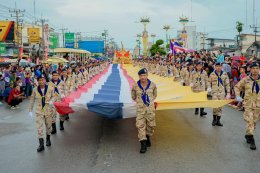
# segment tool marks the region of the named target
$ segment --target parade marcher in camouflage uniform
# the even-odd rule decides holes
[[[54,95],[54,102],[59,102],[61,101],[63,97],[65,97],[64,91],[65,89],[65,85],[63,81],[59,79],[59,74],[55,71],[53,71],[52,74],[52,78],[50,82],[49,81],[49,86],[52,87],[53,87]],[[52,121],[52,132],[50,133],[55,134],[56,132],[56,118],[58,114],[60,118],[60,130],[64,130],[64,123],[65,117],[57,112],[55,108],[53,108],[52,111],[53,120]]]
[[[157,89],[155,84],[148,79],[148,73],[147,69],[142,69],[138,72],[139,78],[140,80],[135,84],[134,85],[132,89],[132,99],[136,101],[137,110],[136,125],[136,126],[138,130],[138,137],[141,144],[141,146],[140,153],[144,153],[147,151],[147,147],[151,146],[150,138],[153,134],[155,126],[156,126],[155,117],[155,112],[154,101],[157,96]]]
[[[205,70],[202,69],[202,64],[201,62],[197,62],[195,70],[192,72],[191,77],[191,81],[190,85],[192,88],[193,92],[201,92],[206,91],[206,90],[209,86],[208,80],[208,76]],[[206,115],[208,114],[205,111],[204,113],[204,108],[200,108],[200,116],[202,117]],[[195,115],[197,115],[199,111],[199,108],[196,108],[195,111]]]
[[[211,92],[213,101],[214,100],[224,100],[226,95],[226,99],[230,99],[230,83],[229,78],[226,72],[222,71],[222,64],[220,63],[216,63],[215,66],[215,70],[211,73],[209,77],[209,81],[211,88],[208,89],[208,92]],[[222,108],[221,107],[219,108],[214,108],[213,111],[213,117],[212,126],[216,126],[215,125],[219,126],[223,126],[223,125],[220,121],[222,112]]]
[[[83,65],[80,65],[80,70],[79,70],[83,77],[83,84],[87,83],[88,79],[88,73],[85,69]]]
[[[73,78],[71,74],[71,69],[69,69],[67,70],[65,67],[63,70],[62,68],[62,73],[60,78],[61,80],[64,84],[64,95],[67,96],[74,90],[74,85],[75,83]],[[63,115],[65,119],[65,120],[69,120],[69,115],[67,114],[68,115]],[[70,74],[68,76],[68,72],[66,71],[69,71]],[[64,130],[64,127],[63,128]]]
[[[191,75],[194,69],[193,68],[193,63],[189,62],[187,65],[187,67],[183,72],[183,82],[185,86],[190,86],[191,80]]]
[[[256,148],[254,137],[255,130],[257,121],[260,119],[260,74],[259,65],[258,63],[254,63],[250,66],[251,68],[250,72],[251,72],[250,76],[248,76],[242,79],[235,87],[236,100],[239,102],[243,102],[243,103],[245,110],[244,115],[244,119],[246,123],[246,133],[245,137],[248,144],[249,143],[250,145],[250,149],[255,150]],[[244,101],[240,96],[240,92],[244,89],[245,90]]]
[[[79,66],[76,66],[75,71],[75,89],[78,89],[79,86],[83,86],[84,84],[84,77],[80,71]],[[92,71],[92,78],[94,76],[94,72]],[[92,70],[94,70],[93,68],[95,67],[93,65]]]
[[[46,132],[46,146],[51,146],[51,142],[50,138],[52,126],[52,120],[51,107],[53,104],[53,100],[52,102],[53,96],[53,88],[48,86],[45,79],[43,75],[38,77],[38,86],[34,88],[33,92],[30,99],[29,112],[29,116],[33,117],[32,109],[33,111],[34,104],[36,103],[35,113],[36,121],[36,125],[38,133],[39,142],[39,146],[37,149],[38,153],[44,150],[44,134],[43,129],[44,131],[44,126],[45,124]]]
[[[178,81],[178,82],[182,81],[182,76],[181,75],[182,71],[181,73],[182,69],[179,59],[178,61],[177,59],[176,64],[173,69],[173,71],[174,81]]]

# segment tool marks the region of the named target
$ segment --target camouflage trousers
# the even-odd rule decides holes
[[[255,130],[256,128],[256,124],[257,122],[260,118],[260,109],[257,109],[245,108],[245,111],[243,115],[244,119],[246,123],[246,134],[249,135],[254,135]]]
[[[153,135],[156,124],[155,119],[155,112],[153,111],[148,113],[147,111],[140,112],[142,113],[137,112],[136,122],[136,126],[138,130],[138,135],[139,141],[146,140],[146,135],[151,136]]]
[[[212,93],[212,100],[224,100],[225,98],[225,93],[223,92],[221,93]],[[222,109],[224,108],[220,107],[218,108],[213,108],[213,115],[221,116],[222,114]]]
[[[61,115],[57,112],[55,108],[53,108],[51,109],[52,119],[52,123],[56,123],[57,116],[59,116],[60,120],[61,121],[65,121],[65,116]]]
[[[52,118],[51,114],[46,115],[44,114],[37,114],[36,112],[36,126],[38,134],[38,138],[44,138],[44,126],[45,124],[46,134],[46,135],[50,135],[51,134],[52,126]]]

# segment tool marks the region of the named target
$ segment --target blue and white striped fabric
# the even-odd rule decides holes
[[[131,90],[128,78],[123,72],[121,65],[113,64],[108,67],[107,71],[96,80],[90,88],[87,88],[86,92],[82,91],[76,91],[81,92],[79,98],[75,99],[71,102],[69,102],[69,108],[74,112],[80,111],[83,107],[84,108],[91,112],[94,112],[103,117],[111,119],[120,119],[134,117],[136,116],[136,109],[135,102],[131,98]],[[61,106],[55,106],[58,107],[63,107]],[[67,112],[62,112],[65,113]]]

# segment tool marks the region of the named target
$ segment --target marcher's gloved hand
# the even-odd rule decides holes
[[[212,90],[209,86],[207,89],[208,94],[209,92],[210,94]]]
[[[192,83],[190,83],[190,86],[193,87],[195,85]]]
[[[242,102],[243,100],[240,96],[236,96],[236,101],[238,102]]]
[[[179,76],[181,75],[176,75],[177,78],[181,77]]]
[[[28,116],[29,114],[29,117],[33,118],[33,113],[31,112],[29,112]]]
[[[230,99],[231,97],[230,93],[229,92],[226,96],[226,99]]]
[[[51,101],[49,101],[49,104],[52,108],[53,106],[53,102]]]
[[[63,94],[61,94],[61,98],[64,98],[66,96]]]

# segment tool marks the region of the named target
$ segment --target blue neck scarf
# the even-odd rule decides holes
[[[223,82],[221,78],[221,77],[223,73],[223,71],[219,72],[221,73],[219,74],[215,71],[216,76],[217,74],[218,80],[218,88],[220,85],[220,83],[223,87]]]
[[[145,92],[149,89],[151,82],[148,78],[148,83],[145,89],[142,87],[140,79],[137,83],[139,87],[143,92],[142,93],[142,98],[141,96],[143,103],[147,106],[151,105],[150,104],[150,99],[147,93]]]
[[[45,85],[44,92],[43,94],[41,89],[39,85],[37,88],[37,89],[39,93],[41,96],[42,106],[42,110],[44,108],[45,104],[45,96],[47,92],[48,89],[48,85]]]
[[[260,80],[260,75],[259,75],[257,80],[254,80],[252,76],[249,76],[252,81],[253,81],[252,92],[253,94],[255,90],[256,94],[258,94],[260,89],[259,85],[257,81]]]
[[[54,93],[55,93],[59,94],[58,85],[60,84],[61,80],[59,78],[56,85],[54,81],[52,78],[52,82],[54,85]]]

